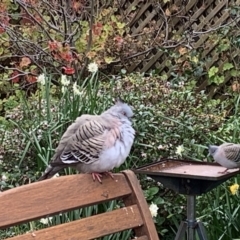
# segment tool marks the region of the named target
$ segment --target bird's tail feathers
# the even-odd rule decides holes
[[[44,173],[38,180],[39,181],[40,181],[51,178],[52,177],[58,172],[65,167],[61,166],[53,166],[49,165],[46,169]]]

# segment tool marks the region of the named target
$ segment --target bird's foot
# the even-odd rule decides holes
[[[227,167],[224,171],[219,171],[218,173],[222,174],[227,173],[227,169],[228,171]]]
[[[112,173],[110,172],[105,172],[102,174],[106,174],[104,175],[109,176],[113,179],[114,179],[114,177]]]
[[[110,176],[113,180],[114,178],[114,177],[112,173],[110,172],[108,172],[98,173],[95,172],[90,174],[92,174],[93,181],[97,180],[96,179],[100,182],[98,183],[102,183],[102,180],[101,179],[103,174],[107,176]]]
[[[101,177],[102,179],[102,174],[100,173],[94,173],[96,172],[92,173],[91,174],[94,182],[96,179],[100,182],[98,183],[102,183]]]

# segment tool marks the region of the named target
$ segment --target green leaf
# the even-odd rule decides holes
[[[159,189],[158,187],[152,187],[148,189],[149,196],[150,195],[154,195],[158,193]]]
[[[121,29],[122,29],[126,26],[125,23],[117,22],[116,23],[118,28]]]
[[[209,79],[210,78],[212,77],[215,76],[216,72],[217,74],[219,69],[216,67],[214,66],[210,68],[208,72]]]
[[[225,79],[224,76],[214,75],[216,76],[214,76],[210,78],[209,78],[208,82],[210,83],[208,84],[214,83],[218,85],[224,82]]]
[[[166,81],[167,81],[168,77],[167,74],[164,74],[160,76],[161,80]]]
[[[113,58],[111,57],[105,57],[104,59],[107,64],[110,64],[113,60]]]
[[[19,5],[17,4],[13,4],[13,2],[10,6],[13,11],[14,9],[14,11],[18,9],[19,7]]]
[[[235,70],[237,69],[233,69],[230,71],[230,75],[233,77],[239,77],[240,75],[240,71]]]
[[[155,200],[154,198],[154,203],[157,205],[164,204],[165,202],[163,198],[159,197],[158,196]]]
[[[223,52],[229,50],[230,46],[230,44],[228,43],[224,44],[220,44],[219,47],[220,51]]]
[[[225,63],[223,67],[223,71],[229,70],[233,68],[234,67],[232,63],[226,62],[228,63]]]
[[[224,76],[216,76],[214,82],[219,85],[220,84],[224,82]]]

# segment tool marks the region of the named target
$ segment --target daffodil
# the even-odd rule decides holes
[[[150,212],[152,216],[152,217],[156,217],[157,216],[157,212],[159,208],[158,208],[156,204],[152,203],[151,204],[149,207]]]
[[[37,83],[38,81],[41,85],[45,85],[46,81],[45,76],[44,74],[40,74],[37,78]]]
[[[61,75],[61,84],[64,86],[68,86],[70,84],[70,80],[68,79],[66,75]]]
[[[66,86],[62,86],[61,91],[63,94],[67,91],[67,87]]]
[[[52,219],[52,217],[47,217],[49,218],[41,218],[40,221],[42,224],[46,225],[50,223],[51,223]]]
[[[56,178],[60,176],[59,173],[57,173],[52,177],[55,178]]]
[[[98,67],[97,63],[93,62],[89,64],[88,67],[88,71],[92,73],[96,73],[98,71]]]
[[[184,149],[183,145],[181,145],[177,147],[176,150],[176,154],[180,156],[182,156],[183,151],[184,153]]]
[[[3,173],[1,177],[2,181],[5,181],[9,178],[4,174]]]
[[[73,91],[74,95],[76,95],[80,96],[82,93],[82,91],[80,91],[79,86],[78,86],[76,81],[73,85]]]
[[[236,195],[239,189],[239,185],[235,183],[236,184],[234,184],[229,187],[232,194],[232,195]]]

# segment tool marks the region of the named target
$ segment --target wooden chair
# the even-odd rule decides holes
[[[30,184],[19,187],[0,193],[0,229],[1,229],[49,216],[105,202],[116,199],[122,199],[125,207],[115,210],[80,219],[67,223],[61,224],[10,238],[12,240],[64,240],[82,240],[93,239],[129,229],[133,229],[135,233],[135,239],[140,240],[159,240],[158,236],[147,204],[135,174],[131,170],[127,170],[114,175],[114,180],[109,177],[103,177],[103,183],[94,182],[90,174],[83,174],[64,176]]]

